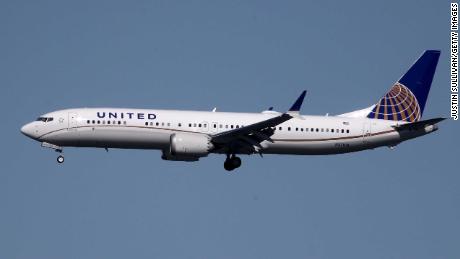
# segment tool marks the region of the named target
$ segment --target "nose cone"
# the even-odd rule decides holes
[[[21,132],[28,137],[33,138],[34,138],[33,125],[32,127],[31,123],[29,123],[25,125],[21,128]]]

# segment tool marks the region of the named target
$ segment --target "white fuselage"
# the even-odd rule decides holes
[[[34,121],[24,126],[21,132],[38,141],[60,146],[141,149],[150,149],[167,150],[170,145],[170,138],[172,134],[180,132],[205,134],[210,136],[272,118],[281,114],[277,112],[268,111],[260,113],[241,113],[219,112],[162,110],[104,108],[83,108],[56,111],[43,116],[52,117],[53,121]],[[393,127],[397,122],[385,120],[362,118],[351,118],[336,116],[298,116],[276,126],[270,141],[264,141],[260,143],[260,153],[269,154],[287,154],[310,155],[333,154],[352,152],[383,146],[394,146],[403,141],[424,135],[437,129],[433,126],[416,130],[396,131]]]

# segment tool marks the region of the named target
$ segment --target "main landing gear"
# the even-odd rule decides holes
[[[224,167],[227,171],[231,171],[241,166],[241,159],[233,154],[231,155],[227,155],[227,157],[224,163]]]

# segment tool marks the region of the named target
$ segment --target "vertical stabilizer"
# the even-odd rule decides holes
[[[368,118],[412,122],[420,120],[422,116],[436,68],[440,54],[440,50],[426,50],[423,54],[411,67],[393,86],[388,93],[383,96],[367,116]]]

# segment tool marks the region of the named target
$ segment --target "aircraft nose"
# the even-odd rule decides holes
[[[32,127],[31,123],[29,123],[21,127],[21,133],[28,137],[33,138],[33,125]]]

